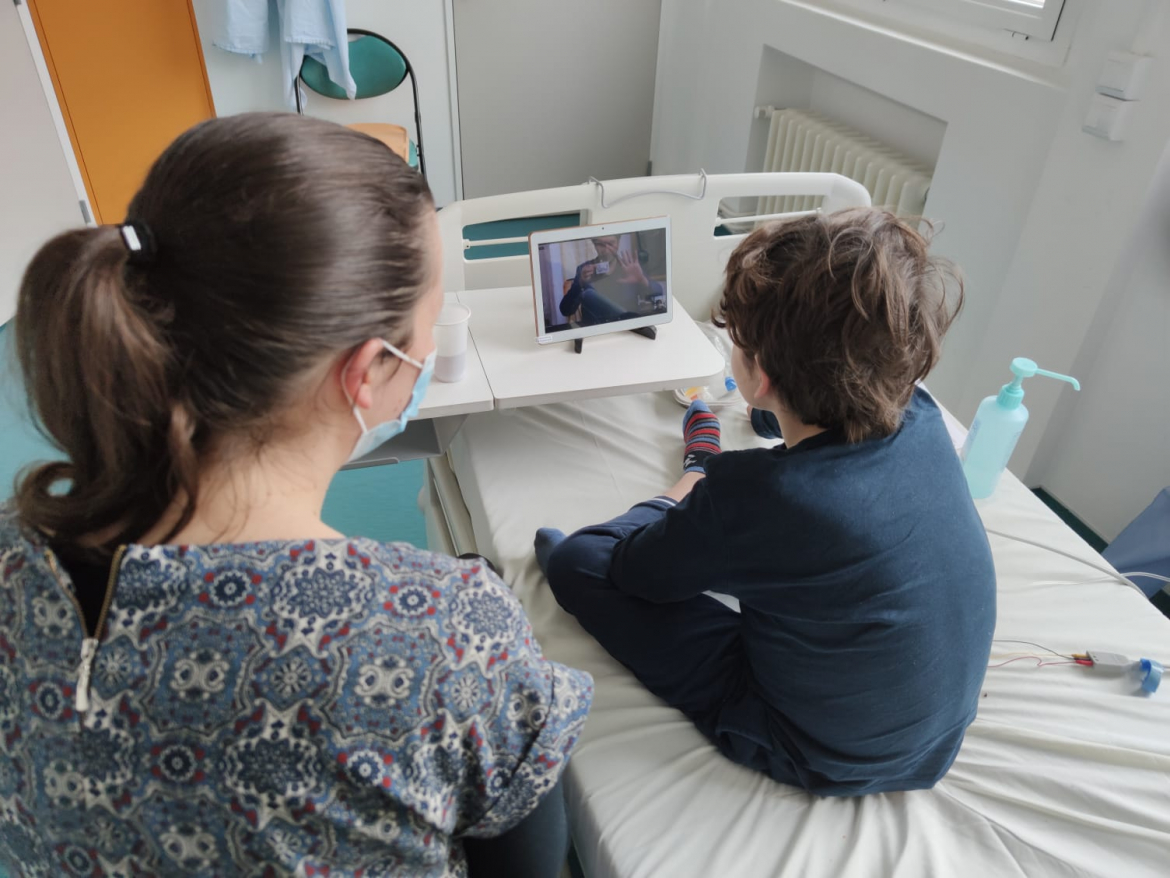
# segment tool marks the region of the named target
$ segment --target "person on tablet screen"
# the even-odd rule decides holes
[[[569,318],[580,310],[579,325],[589,326],[658,313],[665,309],[665,292],[662,284],[647,277],[636,253],[620,250],[621,236],[613,235],[592,239],[598,256],[578,266],[573,282],[560,304],[560,312]]]

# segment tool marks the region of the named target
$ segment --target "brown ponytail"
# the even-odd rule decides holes
[[[151,230],[155,258],[133,264],[117,227],[74,230],[49,241],[35,256],[22,280],[15,323],[16,350],[32,409],[67,461],[48,463],[22,475],[15,498],[21,520],[58,541],[105,555],[155,526],[177,498],[184,499],[182,514],[170,534],[180,531],[194,513],[201,469],[223,439],[241,435],[262,440],[275,413],[297,386],[296,379],[328,356],[378,336],[405,347],[413,309],[427,281],[423,217],[434,208],[425,181],[378,141],[332,123],[286,114],[246,114],[203,122],[183,135],[158,158],[128,213]]]
[[[45,245],[29,265],[21,288],[16,325],[16,350],[32,403],[45,430],[69,456],[69,462],[52,463],[31,472],[18,487],[17,504],[25,520],[67,542],[111,529],[140,533],[159,519],[169,483],[167,370],[169,354],[153,314],[125,282],[127,252],[116,227],[68,231]],[[53,487],[67,480],[68,488],[55,494]]]

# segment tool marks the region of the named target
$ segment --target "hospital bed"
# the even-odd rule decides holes
[[[574,844],[590,878],[721,876],[1118,876],[1128,878],[1170,875],[1170,691],[1144,696],[1132,676],[1109,677],[1060,657],[1090,649],[1170,660],[1170,622],[1013,477],[1007,474],[994,497],[978,504],[996,559],[999,609],[996,637],[993,665],[987,672],[979,713],[949,774],[932,790],[849,799],[818,799],[735,765],[720,755],[680,714],[648,693],[557,606],[531,554],[534,531],[545,524],[567,530],[608,518],[673,483],[678,474],[682,409],[668,392],[583,399],[472,414],[441,456],[430,459],[422,497],[431,548],[452,553],[478,552],[494,560],[527,609],[539,642],[551,658],[591,672],[597,685],[593,710],[566,777]],[[833,175],[770,174],[656,178],[611,182],[466,201],[440,211],[448,290],[486,290],[530,283],[527,256],[466,260],[465,226],[516,217],[581,212],[583,223],[671,215],[677,302],[698,320],[706,319],[718,294],[722,265],[753,220],[722,215],[750,212],[756,195],[823,196],[823,210],[868,202],[864,191]],[[724,442],[729,449],[763,445],[740,411],[724,411]],[[947,415],[956,444],[964,429]]]

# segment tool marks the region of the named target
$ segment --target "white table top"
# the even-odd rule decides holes
[[[460,382],[446,383],[435,379],[431,381],[417,418],[420,420],[490,411],[495,407],[495,400],[474,341],[473,336],[468,343],[466,374]],[[445,295],[449,302],[459,301],[455,293],[449,293]]]
[[[471,309],[471,333],[498,408],[503,409],[597,397],[612,396],[708,384],[721,378],[725,367],[723,359],[683,308],[675,306],[672,322],[657,326],[658,336],[653,340],[627,331],[585,338],[581,355],[574,352],[572,341],[545,345],[537,345],[532,287],[519,287],[459,292],[457,298]]]

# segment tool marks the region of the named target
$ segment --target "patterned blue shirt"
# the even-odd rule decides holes
[[[123,556],[88,686],[80,693],[83,622],[68,577],[40,537],[20,528],[11,509],[0,507],[0,855],[14,876],[248,875],[413,876],[466,875],[459,836],[493,837],[516,825],[556,783],[579,734],[593,696],[590,676],[544,659],[521,607],[507,586],[480,565],[396,544],[350,539],[201,546],[130,546]]]

